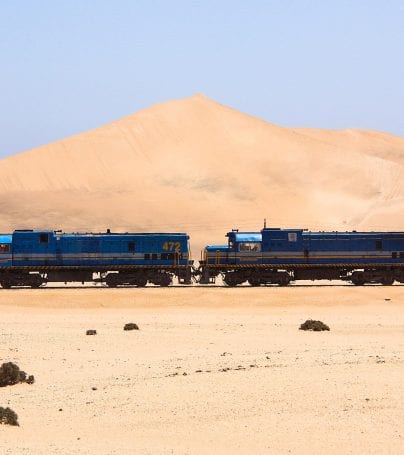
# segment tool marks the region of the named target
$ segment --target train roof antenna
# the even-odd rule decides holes
[[[266,229],[266,218],[264,218],[264,229]]]

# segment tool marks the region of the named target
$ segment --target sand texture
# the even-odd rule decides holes
[[[289,453],[306,454],[401,454],[403,449],[404,429],[404,288],[373,286],[358,288],[349,285],[315,286],[296,285],[288,288],[226,288],[74,289],[2,290],[0,297],[1,322],[0,353],[1,361],[12,361],[35,376],[35,385],[21,384],[0,389],[1,405],[11,407],[18,414],[20,427],[0,426],[0,454],[213,454]],[[330,332],[304,332],[297,329],[308,318],[321,320],[330,326]],[[122,326],[129,322],[138,323],[140,330],[124,331]],[[97,336],[85,336],[86,329],[97,329]]]
[[[190,98],[159,104],[101,127],[0,161],[0,231],[7,232],[16,228],[47,228],[69,230],[103,231],[107,228],[120,231],[185,231],[191,233],[195,258],[199,258],[199,250],[207,243],[222,243],[225,233],[232,228],[260,230],[265,216],[269,226],[320,229],[403,229],[404,223],[404,139],[379,132],[352,129],[340,131],[282,128],[217,103],[202,95],[197,95]]]

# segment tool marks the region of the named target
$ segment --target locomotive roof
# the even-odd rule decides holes
[[[18,232],[19,233],[47,233],[66,236],[72,235],[72,236],[76,235],[85,236],[104,236],[108,235],[112,236],[133,235],[178,235],[187,236],[187,233],[167,232],[67,232],[48,230],[30,230],[15,230],[14,233]]]
[[[260,232],[302,232],[304,236],[308,234],[313,235],[367,235],[371,234],[375,235],[396,234],[404,235],[404,231],[358,231],[354,230],[350,231],[311,231],[307,229],[298,229],[276,228],[265,228]]]

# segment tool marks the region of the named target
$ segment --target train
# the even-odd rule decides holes
[[[227,243],[220,245],[208,245],[203,249],[200,260],[197,265],[190,255],[190,236],[185,233],[115,233],[108,230],[103,233],[69,233],[47,230],[16,230],[10,234],[0,234],[0,284],[2,288],[23,287],[40,288],[51,282],[76,283],[101,283],[109,287],[128,286],[143,287],[149,284],[165,287],[170,286],[176,280],[179,285],[211,285],[219,282],[230,287],[249,285],[254,287],[272,285],[285,286],[300,280],[343,280],[357,286],[368,284],[392,285],[396,282],[404,283],[404,232],[314,232],[303,229],[266,228],[253,232],[240,232],[237,228],[226,233]]]

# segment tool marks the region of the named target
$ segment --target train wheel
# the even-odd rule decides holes
[[[147,284],[147,278],[144,277],[140,277],[136,280],[135,285],[138,287],[145,287]]]
[[[382,285],[387,286],[393,285],[394,281],[394,277],[390,275],[387,275],[382,278],[381,283]]]
[[[230,287],[234,287],[238,285],[236,284],[239,284],[236,279],[232,274],[226,274],[223,280],[226,285]]]
[[[256,278],[249,278],[248,281],[251,286],[255,287],[260,286],[261,283],[260,279]]]
[[[118,283],[117,279],[114,276],[114,274],[110,274],[106,276],[105,282],[108,287],[113,288],[117,287]]]
[[[354,285],[359,286],[363,285],[365,284],[365,280],[364,275],[362,272],[356,272],[352,274],[351,280]]]
[[[280,286],[287,286],[290,282],[290,276],[286,274],[281,276],[277,284]]]
[[[172,279],[170,275],[168,274],[164,274],[161,278],[159,284],[162,287],[167,287],[172,284]]]

